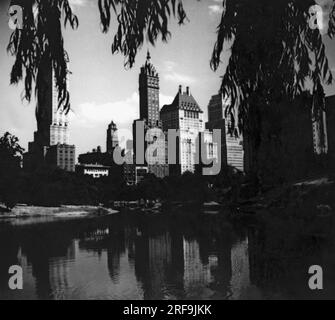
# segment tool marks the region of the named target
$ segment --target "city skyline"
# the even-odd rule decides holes
[[[176,20],[171,22],[172,37],[166,45],[159,41],[155,48],[145,44],[137,56],[135,66],[130,70],[125,70],[123,64],[124,60],[121,55],[112,55],[110,48],[112,33],[105,35],[101,33],[98,22],[99,18],[97,10],[93,4],[86,0],[71,0],[72,5],[80,20],[79,28],[75,32],[68,28],[64,32],[65,46],[70,56],[70,69],[73,73],[69,78],[71,99],[73,111],[70,116],[70,134],[72,143],[76,145],[79,153],[85,152],[99,145],[104,146],[105,137],[103,129],[113,120],[117,124],[121,135],[126,129],[126,134],[131,134],[131,122],[139,117],[138,107],[139,103],[138,84],[137,80],[139,71],[149,48],[151,53],[153,63],[161,77],[160,108],[172,102],[178,85],[188,86],[192,87],[192,92],[204,112],[204,119],[207,120],[207,107],[212,95],[218,92],[222,76],[226,67],[229,56],[228,47],[219,71],[214,72],[210,69],[209,62],[211,54],[216,38],[216,28],[220,20],[220,0],[205,0],[193,3],[187,2],[185,6],[190,20],[186,25],[179,27]],[[22,85],[14,86],[9,86],[9,73],[12,66],[13,60],[5,51],[11,31],[8,27],[7,12],[9,1],[3,0],[0,4],[0,42],[2,50],[0,54],[0,67],[3,72],[0,78],[0,116],[2,120],[1,133],[9,131],[19,137],[21,145],[27,150],[29,141],[33,140],[33,133],[36,129],[35,108],[36,103],[34,99],[29,105],[21,100]],[[326,39],[329,58],[333,71],[335,68],[335,45]],[[335,94],[335,87],[326,88],[327,95]],[[203,37],[197,37],[200,31],[207,35]],[[86,132],[86,139],[82,139],[82,130]]]
[[[72,107],[74,112],[70,117],[70,131],[71,141],[78,147],[78,153],[82,153],[99,145],[104,145],[104,133],[101,127],[106,127],[112,120],[117,123],[121,134],[124,129],[131,133],[131,121],[139,117],[138,110],[139,101],[137,77],[149,48],[154,63],[161,78],[160,109],[165,104],[170,104],[179,85],[190,85],[203,109],[206,110],[210,95],[218,91],[225,63],[217,74],[211,70],[209,64],[212,49],[216,39],[215,31],[220,19],[218,7],[218,1],[208,0],[193,4],[185,3],[190,21],[186,25],[179,27],[176,20],[171,22],[172,37],[166,45],[159,41],[156,47],[144,45],[137,57],[134,67],[130,70],[125,70],[123,64],[124,60],[121,55],[112,55],[110,48],[112,34],[102,35],[98,23],[99,17],[95,7],[89,1],[72,1],[75,12],[79,15],[80,23],[78,30],[74,31],[68,28],[64,32],[65,45],[70,57],[69,69],[73,72],[69,80]],[[20,101],[21,86],[9,86],[9,72],[14,60],[2,51],[0,58],[1,67],[5,71],[0,80],[0,105],[9,105],[0,112],[3,122],[2,131],[9,131],[18,136],[23,147],[27,149],[28,141],[32,140],[32,132],[36,130],[36,122],[34,113],[35,103],[34,99],[29,105]],[[1,1],[0,37],[1,47],[6,47],[11,31],[8,27],[6,14],[8,1]],[[194,29],[208,33],[208,38],[197,38],[198,32],[194,33]],[[196,48],[199,56],[195,60],[192,54]],[[83,142],[82,135],[83,129],[87,134],[87,138]],[[196,22],[200,20],[204,22],[199,26]],[[182,52],[175,49],[183,47]]]

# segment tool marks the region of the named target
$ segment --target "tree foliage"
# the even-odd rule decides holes
[[[78,19],[73,13],[68,0],[19,0],[12,0],[12,4],[19,4],[23,9],[23,29],[17,29],[12,33],[7,50],[16,58],[11,73],[11,84],[15,84],[23,80],[25,89],[24,98],[30,102],[32,96],[33,86],[35,84],[36,95],[40,86],[41,77],[38,76],[40,68],[47,60],[52,66],[55,74],[59,105],[67,110],[70,110],[70,99],[66,80],[69,72],[67,67],[68,57],[64,47],[61,22],[63,21],[65,27],[69,23],[74,30],[78,25]]]
[[[79,23],[78,17],[72,11],[69,0],[12,0],[12,4],[18,4],[23,8],[24,18],[23,29],[14,31],[9,40],[8,51],[16,58],[11,73],[11,85],[24,80],[24,98],[30,102],[34,85],[36,95],[40,87],[39,69],[47,62],[52,64],[55,74],[58,95],[59,107],[69,111],[71,106],[67,84],[68,66],[68,56],[64,46],[62,31],[62,24],[70,24],[71,28],[76,29]],[[160,35],[163,41],[167,41],[170,35],[168,27],[169,17],[176,16],[181,25],[187,18],[181,0],[98,0],[102,30],[105,34],[109,31],[113,15],[118,25],[111,48],[113,53],[121,52],[126,58],[125,65],[129,67],[133,66],[137,52],[142,45],[146,37],[150,43],[154,44]]]
[[[7,208],[10,209],[14,207],[17,201],[17,197],[18,177],[21,169],[20,165],[24,149],[20,146],[18,138],[14,136],[7,132],[0,139],[0,200],[4,202]]]
[[[214,47],[211,63],[212,68],[216,70],[220,64],[225,42],[232,43],[230,60],[222,82],[222,90],[232,98],[232,107],[237,107],[241,126],[248,117],[248,111],[255,94],[264,98],[264,103],[269,103],[268,96],[274,99],[284,95],[295,97],[302,92],[307,79],[312,80],[314,91],[318,90],[323,80],[330,84],[332,77],[319,29],[312,30],[308,23],[310,7],[315,4],[314,0],[281,0],[274,2],[263,0],[250,1],[246,0],[222,0],[224,10],[217,32],[217,41]],[[55,70],[60,103],[69,108],[69,96],[66,85],[67,65],[67,56],[62,35],[62,21],[65,27],[68,23],[74,29],[78,27],[78,18],[73,12],[68,0],[12,0],[13,4],[19,2],[24,8],[24,29],[13,32],[8,49],[16,58],[11,75],[11,83],[16,83],[23,79],[23,68],[25,72],[25,98],[30,101],[33,83],[37,79],[38,69],[44,57],[50,59]],[[188,19],[181,0],[98,0],[102,30],[106,34],[115,20],[116,27],[111,48],[112,53],[121,53],[126,57],[125,66],[133,67],[138,50],[147,39],[153,46],[160,35],[163,41],[167,41],[170,35],[169,22],[170,17],[177,17],[181,25]],[[335,36],[335,13],[334,8],[330,15],[328,36]]]
[[[110,27],[112,14],[115,14],[118,24],[114,37],[111,49],[113,53],[121,52],[126,58],[125,66],[133,67],[138,49],[142,46],[145,38],[154,46],[159,36],[166,42],[170,36],[168,25],[170,16],[177,16],[179,24],[183,24],[187,18],[183,5],[181,0],[120,0],[99,0],[99,6],[102,28],[103,32],[108,32]]]
[[[17,166],[20,160],[21,160],[24,149],[19,145],[19,140],[16,136],[12,135],[8,132],[6,132],[0,139],[0,160],[2,164],[5,162],[12,162],[16,163]]]
[[[278,102],[284,97],[292,100],[299,96],[304,90],[307,82],[311,83],[316,97],[322,96],[323,92],[322,83],[331,84],[333,79],[320,30],[310,28],[309,21],[309,8],[315,4],[315,0],[280,0],[276,1],[258,0],[254,1],[242,0],[223,0],[224,11],[217,32],[217,40],[212,54],[211,67],[215,70],[219,67],[225,43],[231,43],[231,54],[227,68],[222,80],[221,91],[231,98],[232,102],[226,113],[236,115],[234,119],[242,130],[258,131],[259,116],[257,106],[270,106]],[[328,36],[332,38],[335,33],[335,8],[333,7],[329,21]]]

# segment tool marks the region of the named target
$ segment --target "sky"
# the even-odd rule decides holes
[[[124,67],[124,57],[120,54],[112,55],[111,48],[114,33],[103,34],[100,27],[97,0],[69,0],[79,18],[79,28],[74,31],[68,27],[64,32],[65,47],[70,56],[70,89],[72,110],[70,118],[70,143],[76,145],[77,154],[87,152],[100,145],[105,151],[106,130],[109,123],[113,120],[119,127],[120,135],[131,138],[131,123],[139,116],[138,74],[145,61],[147,50],[150,49],[152,61],[160,75],[160,107],[171,103],[178,90],[178,85],[189,86],[192,93],[207,117],[207,106],[212,95],[217,93],[228,61],[230,52],[228,46],[222,56],[222,64],[217,72],[212,71],[209,64],[216,37],[216,30],[221,18],[222,0],[184,0],[184,5],[190,21],[183,26],[179,26],[176,20],[171,20],[170,30],[173,35],[167,44],[160,41],[153,47],[145,42],[138,55],[134,67],[128,71]],[[7,12],[10,0],[0,0],[0,135],[7,131],[17,136],[22,146],[27,149],[28,142],[33,140],[33,134],[36,129],[35,100],[29,104],[21,99],[23,89],[22,84],[15,86],[9,86],[9,75],[14,59],[6,53],[6,48],[11,31],[8,26]],[[331,67],[335,70],[335,41],[326,40]],[[327,94],[335,94],[334,86],[326,89]]]

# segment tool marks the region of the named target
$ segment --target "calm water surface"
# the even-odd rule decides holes
[[[334,297],[335,259],[327,244],[305,244],[303,249],[296,239],[292,239],[289,247],[281,238],[253,227],[233,226],[222,217],[201,215],[196,217],[145,217],[132,213],[94,219],[66,220],[36,219],[9,221],[0,221],[0,299],[221,299],[328,298]],[[322,293],[311,292],[308,288],[308,267],[317,262],[326,266],[328,284]],[[15,264],[22,265],[24,274],[24,291],[9,291],[8,286],[8,267]]]

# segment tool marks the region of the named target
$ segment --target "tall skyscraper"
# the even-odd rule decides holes
[[[134,155],[135,161],[135,172],[142,172],[146,171],[155,175],[160,178],[162,178],[168,175],[168,166],[166,162],[166,149],[167,143],[164,137],[158,137],[159,131],[162,127],[162,124],[160,120],[159,103],[159,76],[155,68],[151,62],[151,57],[149,51],[148,52],[146,62],[142,67],[139,75],[140,119],[134,121],[133,126]],[[140,152],[139,148],[143,149],[146,159],[138,163],[136,155]],[[143,128],[138,133],[136,128]],[[135,181],[140,181],[136,177]],[[150,129],[150,135],[148,132]]]
[[[118,130],[116,124],[112,121],[109,125],[107,131],[106,152],[111,154],[118,145],[119,147],[119,141],[117,131]]]
[[[172,165],[171,169],[171,173],[176,174],[182,174],[187,171],[194,172],[198,159],[196,159],[197,148],[196,144],[198,143],[199,133],[204,131],[203,112],[194,98],[191,94],[188,86],[185,92],[182,92],[182,86],[179,86],[179,90],[174,100],[171,105],[165,105],[160,112],[164,133],[171,129],[179,130],[179,143],[177,143],[177,165]]]
[[[139,85],[140,107],[140,120],[147,120],[148,126],[152,127],[159,126],[160,115],[159,112],[159,76],[155,68],[151,62],[151,57],[149,51],[148,51],[146,63],[142,66],[139,78]]]
[[[58,99],[58,92],[56,84],[54,71],[50,63],[46,63],[39,69],[39,75],[40,87],[38,93],[37,106],[37,110],[36,114],[37,122],[36,142],[44,146],[51,146],[59,144],[68,144],[69,140],[68,119],[68,114],[61,108],[59,108]]]
[[[34,134],[34,141],[29,143],[29,149],[24,158],[24,165],[27,169],[31,169],[44,163],[61,168],[68,171],[75,171],[75,146],[69,144],[69,124],[68,115],[58,103],[58,93],[54,71],[50,62],[46,60],[40,68],[38,75],[39,87],[37,99],[37,108],[36,112],[37,126],[37,130]]]
[[[226,164],[235,168],[241,171],[245,171],[244,158],[243,137],[239,132],[237,126],[235,129],[235,133],[233,134],[229,131],[229,126],[231,126],[231,115],[226,116],[225,112],[231,101],[229,98],[225,97],[220,93],[212,96],[208,106],[208,117],[209,121],[206,125],[207,129],[211,130],[216,129],[220,129],[225,131],[224,140],[222,141],[222,145],[221,150],[227,153],[222,156],[222,161],[226,160]]]

